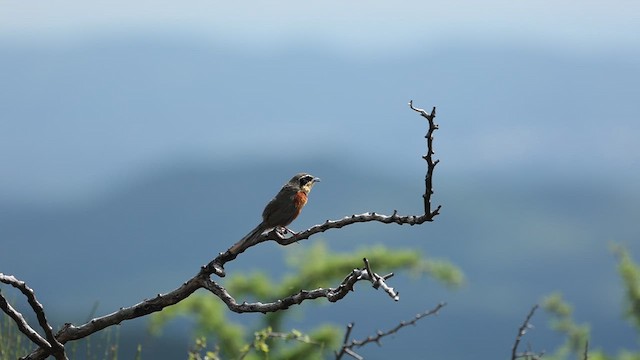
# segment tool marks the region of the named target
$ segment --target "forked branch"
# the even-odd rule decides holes
[[[512,352],[511,359],[514,360],[524,358],[531,360],[536,360],[541,359],[544,353],[536,353],[531,351],[527,351],[519,353],[518,350],[519,345],[523,337],[527,332],[527,331],[533,327],[531,320],[535,312],[539,307],[536,303],[532,308],[526,317],[522,325],[519,327],[517,335],[512,348]]]
[[[20,331],[24,334],[33,342],[41,348],[43,348],[57,359],[67,359],[65,352],[64,347],[53,334],[53,329],[47,320],[44,308],[40,302],[36,299],[35,292],[23,281],[19,280],[13,276],[0,273],[0,282],[10,285],[19,290],[26,298],[30,306],[36,315],[39,324],[45,334],[46,339],[36,332],[27,322],[22,314],[13,308],[0,293],[0,308],[12,318],[16,323]]]

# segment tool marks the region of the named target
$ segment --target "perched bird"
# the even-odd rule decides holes
[[[278,193],[266,206],[262,214],[263,221],[254,229],[229,249],[233,253],[237,253],[240,248],[245,248],[253,244],[259,237],[263,233],[274,228],[279,229],[281,228],[294,234],[294,233],[286,227],[298,216],[307,202],[308,195],[315,183],[320,181],[320,179],[309,174],[305,173],[299,173],[292,177],[281,189]]]

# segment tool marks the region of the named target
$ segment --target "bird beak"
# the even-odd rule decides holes
[[[322,180],[320,178],[316,177],[314,177],[313,180],[314,184],[315,182],[319,182]]]

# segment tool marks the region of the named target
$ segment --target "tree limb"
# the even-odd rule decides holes
[[[413,101],[411,100],[408,107],[417,112],[428,121],[429,127],[426,136],[427,142],[427,153],[421,157],[427,162],[427,169],[425,177],[425,192],[422,197],[424,202],[424,214],[399,216],[397,210],[393,211],[392,215],[385,215],[374,212],[369,212],[361,214],[346,216],[338,220],[327,220],[322,224],[315,225],[308,229],[286,238],[275,229],[261,236],[251,244],[236,244],[225,252],[220,254],[206,266],[215,274],[221,277],[225,277],[224,264],[235,259],[241,253],[253,246],[265,241],[272,240],[284,246],[306,239],[317,233],[322,233],[331,229],[337,229],[357,223],[372,222],[379,222],[387,224],[394,223],[400,225],[419,225],[425,222],[431,222],[439,213],[442,205],[438,205],[432,212],[431,207],[431,196],[433,192],[433,173],[439,161],[432,158],[435,153],[433,149],[433,133],[439,128],[435,122],[436,110],[434,106],[430,114],[424,110],[413,106]],[[230,251],[233,247],[236,251]]]
[[[83,338],[112,325],[160,311],[185,299],[198,289],[206,289],[224,302],[230,310],[240,313],[247,312],[259,312],[263,313],[279,311],[311,299],[324,298],[333,303],[345,297],[352,290],[355,283],[362,280],[369,280],[376,289],[381,288],[395,301],[399,300],[398,292],[392,287],[388,286],[386,282],[393,274],[381,276],[373,272],[367,259],[363,260],[365,264],[364,268],[352,270],[336,288],[303,290],[282,299],[267,303],[258,302],[250,303],[239,303],[219,284],[211,279],[212,273],[224,278],[224,264],[235,259],[237,255],[249,247],[243,247],[236,253],[232,253],[228,250],[224,253],[220,253],[217,257],[206,265],[202,266],[196,275],[171,292],[148,299],[129,307],[122,308],[110,314],[95,318],[84,324],[78,326],[67,323],[53,336],[52,327],[48,325],[42,306],[36,301],[33,291],[12,276],[4,276],[6,282],[21,290],[36,313],[39,322],[45,333],[46,340],[30,328],[22,316],[9,306],[3,298],[0,304],[3,311],[11,316],[21,330],[38,348],[23,359],[43,359],[52,354],[58,359],[64,359],[64,346],[66,342]],[[434,123],[435,107],[429,115],[423,110],[414,108],[411,101],[410,108],[418,112],[429,121],[429,129],[427,133],[427,154],[423,156],[427,163],[427,174],[425,180],[425,192],[424,196],[425,213],[421,215],[411,215],[399,216],[395,209],[391,215],[383,215],[373,212],[350,216],[316,225],[296,235],[286,238],[274,231],[261,236],[251,247],[268,240],[274,240],[283,246],[306,239],[315,234],[332,229],[337,229],[357,223],[374,221],[388,224],[393,223],[401,225],[418,225],[431,221],[439,214],[440,206],[431,212],[430,198],[433,193],[432,184],[433,171],[438,161],[432,161],[433,147],[433,132],[439,127]],[[397,327],[377,337],[377,341],[382,337],[395,332],[404,326],[415,323],[420,318],[431,313],[425,313],[406,324],[402,323]],[[355,341],[352,346],[343,348],[342,352],[356,357],[351,347],[360,345]],[[434,311],[438,310],[445,304],[440,304]]]

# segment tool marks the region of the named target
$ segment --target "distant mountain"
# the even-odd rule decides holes
[[[0,68],[5,69],[0,88],[0,199],[62,199],[91,196],[131,173],[139,175],[191,157],[228,165],[276,158],[292,163],[308,156],[340,159],[376,168],[383,161],[386,171],[401,171],[414,161],[416,151],[423,151],[424,122],[406,106],[412,98],[420,108],[438,107],[442,131],[437,134],[439,154],[446,154],[448,168],[463,171],[519,171],[523,168],[551,169],[559,173],[596,175],[608,172],[633,174],[636,181],[640,181],[638,162],[637,85],[640,81],[638,63],[613,53],[605,57],[564,51],[525,43],[491,44],[476,43],[414,44],[411,49],[381,57],[347,57],[316,44],[300,43],[267,52],[242,45],[232,46],[191,38],[177,38],[161,34],[130,34],[65,43],[1,43]]]
[[[320,235],[333,250],[345,251],[370,244],[415,248],[430,256],[446,258],[460,266],[467,274],[468,284],[460,291],[448,291],[431,282],[400,273],[392,284],[400,289],[401,301],[395,304],[368,286],[361,286],[343,302],[319,307],[309,302],[299,308],[305,315],[291,325],[299,328],[326,321],[342,324],[355,320],[361,335],[390,326],[444,300],[450,303],[437,318],[419,324],[384,342],[384,347],[362,351],[379,357],[394,354],[403,358],[417,358],[415,354],[431,354],[434,358],[463,359],[471,348],[478,358],[497,358],[508,351],[517,328],[530,306],[552,291],[561,291],[575,304],[579,320],[592,323],[595,346],[611,349],[635,343],[635,338],[620,321],[621,293],[607,241],[622,241],[639,255],[637,220],[640,208],[637,191],[621,187],[602,187],[601,182],[502,174],[453,177],[445,170],[437,175],[434,202],[443,205],[442,215],[433,223],[417,227],[374,224],[359,224]],[[420,213],[423,178],[413,172],[384,174],[375,169],[341,167],[321,158],[306,164],[271,162],[221,170],[214,164],[179,164],[139,177],[87,202],[48,207],[8,205],[0,207],[0,271],[18,276],[32,286],[58,326],[64,321],[83,322],[97,302],[97,316],[172,289],[197,272],[198,267],[232,244],[257,223],[264,205],[293,173],[306,170],[324,179],[312,192],[310,202],[292,228],[302,229],[319,222],[365,211]],[[144,358],[157,358],[170,353],[183,354],[187,347],[185,325],[178,325],[161,341],[134,332],[143,328],[144,320],[120,326],[124,354],[132,354],[137,343],[144,343]],[[287,271],[282,257],[287,250],[271,243],[243,254],[227,268],[231,273],[258,269],[279,276]],[[535,319],[536,346],[549,350],[556,336],[544,327],[545,317],[541,312]],[[465,347],[456,346],[464,338]]]

